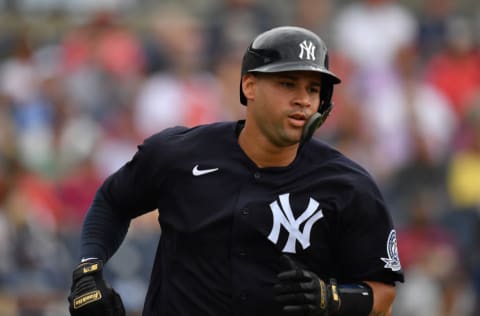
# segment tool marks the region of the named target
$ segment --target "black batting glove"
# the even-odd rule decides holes
[[[286,270],[278,274],[278,283],[274,285],[274,291],[276,300],[283,306],[283,311],[289,315],[308,316],[328,316],[333,315],[339,310],[340,304],[340,300],[337,289],[336,281],[332,278],[328,284],[312,272],[301,268],[292,258],[287,255],[283,255],[282,260],[286,268]]]
[[[103,279],[102,274],[103,264],[101,260],[95,259],[82,263],[76,267],[73,273],[73,280],[71,288],[71,292],[68,298],[70,314],[72,316],[125,316],[125,310],[121,298]]]

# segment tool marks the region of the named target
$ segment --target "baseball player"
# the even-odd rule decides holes
[[[173,126],[146,139],[132,159],[105,181],[98,191],[84,221],[81,238],[82,261],[74,271],[69,301],[71,315],[125,315],[121,298],[102,277],[102,269],[121,244],[127,232],[131,219],[157,209],[162,230],[143,311],[143,316],[260,315],[336,315],[345,316],[390,315],[397,281],[404,282],[397,250],[396,234],[384,201],[375,183],[364,169],[324,143],[311,136],[327,117],[332,107],[333,86],[341,80],[328,69],[328,57],[326,45],[317,35],[306,29],[288,26],[275,28],[259,35],[246,50],[241,70],[240,101],[246,108],[246,119],[238,122],[221,122],[189,128]]]

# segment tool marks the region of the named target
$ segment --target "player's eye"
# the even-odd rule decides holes
[[[320,87],[316,86],[311,87],[309,89],[309,93],[314,94],[319,94],[320,92]]]
[[[286,88],[292,88],[294,87],[294,83],[290,81],[280,81],[280,85]]]

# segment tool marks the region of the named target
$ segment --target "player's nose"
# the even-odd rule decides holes
[[[298,106],[306,107],[310,107],[312,103],[312,99],[311,95],[308,90],[308,89],[302,87],[296,90],[295,96],[293,100],[293,103]]]

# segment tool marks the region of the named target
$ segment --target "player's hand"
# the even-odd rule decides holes
[[[103,264],[101,260],[90,260],[77,266],[73,273],[73,280],[71,288],[71,292],[68,298],[69,304],[70,315],[75,316],[125,316],[125,310],[121,298],[103,279],[102,274]]]
[[[338,294],[335,280],[331,279],[328,285],[314,273],[310,271],[301,268],[292,258],[287,255],[282,255],[282,260],[286,270],[278,274],[279,281],[274,287],[275,298],[283,307],[284,312],[291,315],[314,316],[327,316],[332,315],[339,310],[340,304],[340,300]]]

